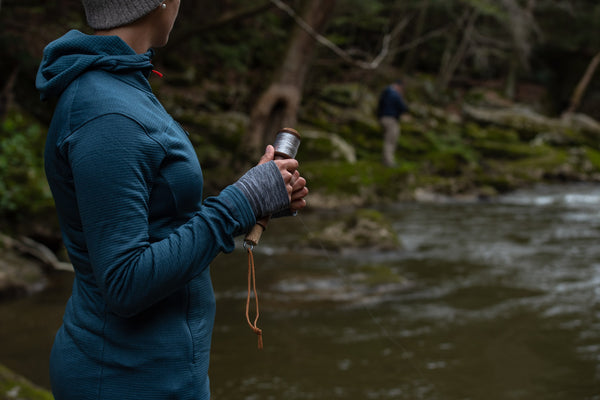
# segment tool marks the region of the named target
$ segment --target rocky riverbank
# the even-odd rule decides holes
[[[538,183],[580,182],[600,182],[600,151],[596,148],[600,137],[600,123],[584,115],[572,114],[556,118],[549,118],[525,106],[513,104],[508,105],[485,100],[463,104],[461,110],[435,107],[413,101],[411,114],[402,121],[402,133],[398,148],[398,167],[386,168],[379,161],[381,139],[378,125],[371,111],[375,97],[358,85],[343,85],[324,91],[322,97],[307,105],[298,128],[304,138],[298,157],[304,174],[310,182],[309,209],[332,209],[350,207],[359,210],[355,216],[330,226],[306,241],[305,246],[311,246],[311,240],[329,250],[342,251],[349,247],[383,246],[387,248],[401,247],[382,217],[364,209],[383,202],[412,201],[435,201],[460,198],[476,201],[485,200],[506,192]],[[61,261],[45,245],[28,239],[28,232],[35,237],[51,237],[55,242],[58,230],[42,231],[53,224],[36,224],[33,232],[19,227],[10,231],[19,232],[18,238],[0,235],[0,300],[42,290],[46,282],[45,271],[49,269],[69,269],[70,265]],[[233,148],[246,124],[248,118],[239,115],[234,119],[212,113],[183,120],[199,148],[213,135],[220,135],[221,148]],[[0,396],[6,399],[52,399],[51,395],[0,366]],[[223,181],[233,181],[236,173],[230,169],[231,157],[218,157],[210,153],[213,145],[198,154],[204,164],[207,192],[216,192]],[[192,132],[208,132],[202,140]],[[333,101],[333,93],[340,97]]]
[[[360,83],[332,84],[324,87],[303,104],[297,127],[303,138],[298,156],[303,174],[308,179],[311,192],[308,198],[309,209],[365,208],[385,202],[410,201],[437,201],[450,198],[455,199],[484,200],[509,191],[538,183],[600,182],[600,152],[597,147],[600,137],[600,124],[586,115],[571,114],[550,118],[533,106],[510,102],[492,91],[476,89],[461,94],[459,99],[443,107],[428,104],[425,81],[406,82],[411,111],[401,122],[402,131],[397,150],[398,165],[394,168],[384,167],[380,161],[382,138],[374,113],[377,97],[375,92]],[[14,196],[9,198],[19,213],[18,226],[9,226],[12,237],[0,236],[0,298],[26,294],[44,287],[44,269],[69,269],[47,247],[60,248],[58,226],[42,173],[28,175],[37,177],[23,192],[23,199],[47,199],[46,203],[27,208],[30,202],[23,200],[21,207]],[[167,91],[160,93],[167,107],[189,132],[203,166],[207,195],[218,193],[225,182],[233,182],[239,175],[232,167],[236,151],[249,123],[248,115],[229,112],[199,112],[199,105],[190,100],[181,103],[182,93]],[[42,128],[32,131],[33,139],[43,142]],[[341,222],[332,232],[347,228]],[[15,127],[25,126],[27,122],[21,119]],[[334,248],[341,244],[327,242]],[[333,236],[348,239],[346,235]],[[352,236],[361,233],[347,232]]]
[[[0,233],[0,300],[26,295],[43,289],[46,285],[46,271],[51,270],[72,270],[72,266],[68,263],[60,261],[52,251],[42,244],[26,237],[22,237],[18,239],[10,237],[4,234]]]
[[[439,198],[452,197],[483,199],[537,183],[600,181],[600,153],[596,147],[600,136],[600,123],[583,114],[569,114],[558,117],[548,117],[530,105],[513,103],[491,92],[471,92],[463,94],[463,100],[445,107],[437,107],[420,100],[421,92],[415,89],[413,94],[416,100],[411,103],[411,112],[401,122],[402,132],[397,151],[398,167],[386,168],[380,164],[381,134],[372,113],[375,97],[360,85],[340,85],[323,91],[322,97],[307,104],[304,114],[305,131],[319,128],[320,134],[307,136],[299,153],[303,169],[318,200],[335,199],[342,202],[366,204],[401,200],[434,201]]]

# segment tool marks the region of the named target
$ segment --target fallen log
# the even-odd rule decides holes
[[[21,237],[18,239],[12,238],[4,234],[0,234],[0,240],[2,241],[4,248],[13,249],[21,253],[21,254],[30,256],[37,260],[46,268],[59,271],[73,271],[73,268],[71,264],[66,262],[60,261],[52,251],[46,246],[27,237]]]

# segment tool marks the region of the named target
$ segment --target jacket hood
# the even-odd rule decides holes
[[[59,96],[68,85],[84,73],[91,70],[103,70],[122,73],[139,71],[148,76],[153,67],[151,61],[153,54],[152,50],[142,54],[138,54],[121,39],[117,36],[107,36],[87,35],[76,30],[72,30],[60,38],[52,42],[45,48],[42,62],[38,70],[36,81],[36,88],[40,91],[42,100]]]

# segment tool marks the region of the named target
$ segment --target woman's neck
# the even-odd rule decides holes
[[[151,32],[148,32],[143,25],[139,25],[134,23],[134,24],[107,30],[96,31],[95,35],[112,36],[118,36],[130,46],[137,54],[141,54],[147,52],[152,46]]]

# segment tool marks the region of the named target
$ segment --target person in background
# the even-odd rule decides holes
[[[384,165],[391,167],[396,166],[395,153],[397,143],[400,133],[399,119],[403,113],[408,112],[409,109],[404,99],[403,84],[402,80],[399,80],[386,87],[380,95],[377,109],[377,116],[383,132],[383,149],[382,160]]]
[[[166,45],[178,13],[181,0],[83,0],[88,23],[96,32],[90,36],[73,29],[46,47],[35,83],[43,99],[57,98],[57,103],[47,137],[45,152],[45,169],[55,202],[64,242],[75,271],[72,293],[66,307],[62,324],[56,335],[50,358],[52,392],[56,400],[129,399],[183,399],[205,400],[210,398],[208,373],[210,346],[215,310],[215,300],[208,265],[221,252],[232,252],[235,246],[234,238],[249,231],[260,218],[286,210],[294,212],[305,207],[306,180],[297,172],[297,160],[274,160],[274,149],[269,145],[259,163],[218,195],[203,200],[203,176],[195,151],[185,131],[164,109],[153,93],[150,85],[152,48]]]

